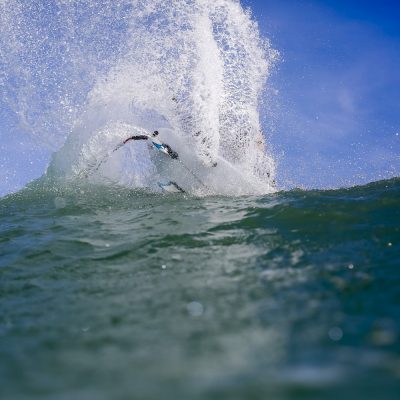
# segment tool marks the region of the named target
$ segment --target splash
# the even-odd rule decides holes
[[[257,24],[236,0],[177,0],[73,1],[64,0],[38,1],[5,0],[0,3],[0,83],[3,88],[3,101],[18,115],[21,125],[46,146],[56,151],[47,174],[70,179],[84,176],[99,183],[114,182],[125,186],[154,188],[155,182],[172,177],[194,192],[207,188],[206,192],[234,194],[273,191],[274,160],[267,150],[259,119],[259,104],[269,72],[277,57],[277,52],[271,48],[269,42],[260,38]],[[110,151],[123,140],[137,132],[160,130],[163,141],[174,145],[181,155],[185,168],[159,159],[144,144],[132,143],[117,152]],[[187,171],[194,172],[204,184],[201,189]],[[94,173],[87,174],[99,160],[106,160]]]

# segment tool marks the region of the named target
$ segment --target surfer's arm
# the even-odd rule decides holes
[[[125,144],[131,140],[147,140],[148,138],[148,136],[144,135],[135,135],[137,136],[132,136],[127,139],[122,143]]]

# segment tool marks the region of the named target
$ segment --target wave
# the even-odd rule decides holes
[[[259,111],[261,98],[265,93],[265,85],[271,69],[278,59],[278,54],[260,34],[256,23],[248,10],[244,10],[238,1],[216,0],[199,0],[83,1],[78,3],[59,0],[44,2],[34,1],[27,4],[19,0],[6,0],[1,3],[0,54],[3,73],[4,99],[19,117],[21,125],[46,146],[56,151],[47,174],[53,178],[73,180],[80,176],[99,160],[107,158],[103,166],[87,178],[101,184],[115,183],[123,186],[157,188],[156,182],[171,178],[164,173],[165,162],[159,164],[145,147],[134,143],[111,155],[112,149],[123,140],[138,132],[159,130],[165,143],[175,142],[178,152],[187,153],[186,169],[194,170],[206,184],[201,187],[183,173],[175,170],[175,178],[192,193],[223,194],[269,193],[274,190],[275,163],[261,128]]]

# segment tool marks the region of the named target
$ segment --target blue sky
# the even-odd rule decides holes
[[[251,6],[264,36],[269,37],[274,47],[281,52],[281,60],[272,77],[271,84],[278,94],[272,98],[273,112],[267,118],[273,121],[272,145],[279,163],[279,183],[284,186],[327,187],[347,186],[400,175],[400,2],[391,1],[275,0],[247,0],[242,3]]]
[[[368,182],[400,175],[400,1],[319,0],[243,0],[242,5],[250,7],[263,35],[269,38],[281,55],[281,60],[273,72],[269,85],[269,112],[262,110],[265,130],[278,161],[278,183],[284,187],[337,187]],[[42,174],[49,160],[50,152],[16,127],[16,120],[6,112],[0,101],[0,195],[15,190],[28,181]]]

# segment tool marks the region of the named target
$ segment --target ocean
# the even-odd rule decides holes
[[[282,167],[284,155],[272,145],[279,141],[279,119],[285,114],[286,92],[268,79],[289,55],[261,35],[256,17],[237,0],[82,0],[78,1],[0,0],[0,104],[1,162],[0,211],[0,400],[268,400],[398,400],[400,391],[400,178],[358,186],[349,178],[346,189],[326,190],[286,189],[303,184]],[[318,152],[306,152],[305,135],[295,119],[289,120],[296,149],[318,159]],[[150,143],[156,130],[161,144],[180,155],[173,160]],[[159,187],[172,181],[186,193],[166,194]],[[320,142],[319,152],[339,151],[339,142],[332,148]],[[358,170],[359,158],[348,175],[368,179]],[[9,194],[39,175],[42,176],[15,193]],[[381,163],[378,149],[371,162]],[[300,57],[304,40],[297,45]],[[334,187],[345,186],[338,178]],[[357,135],[350,125],[348,135]],[[299,39],[294,26],[294,42]],[[388,173],[395,174],[395,164]]]
[[[160,194],[108,185],[52,186],[40,180],[0,201],[0,398],[9,400],[206,399],[372,399],[397,400],[400,388],[400,179],[393,179],[346,189],[319,191],[294,190],[254,196],[205,196]]]

